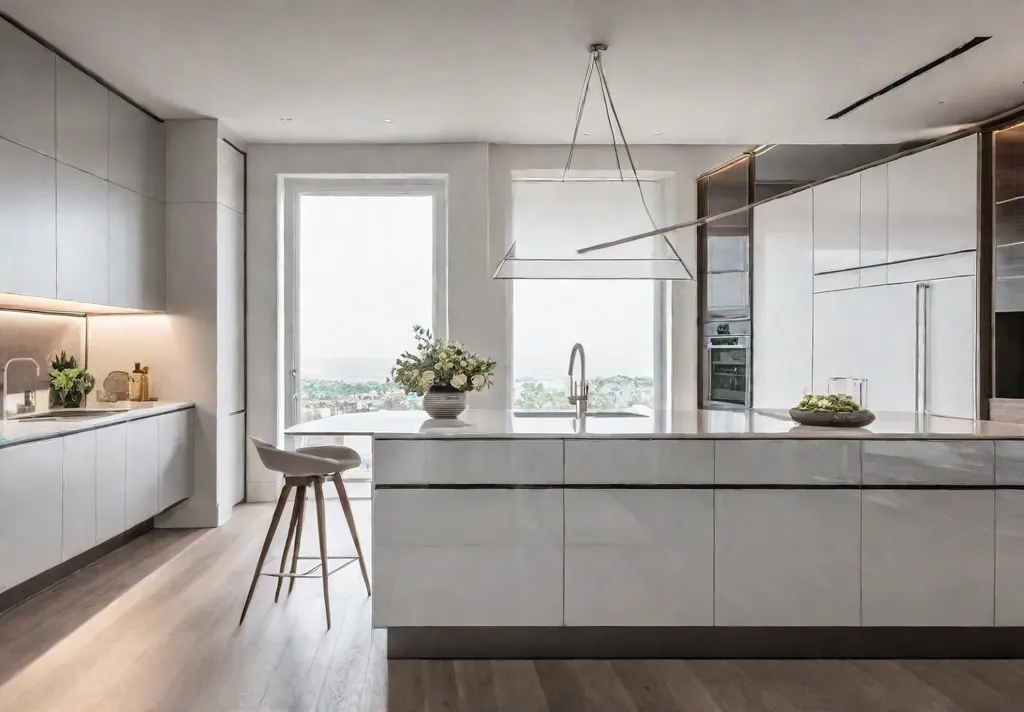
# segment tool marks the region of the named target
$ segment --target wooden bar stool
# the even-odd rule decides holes
[[[328,576],[355,562],[359,562],[367,594],[370,595],[370,583],[356,528],[351,506],[342,479],[342,472],[358,466],[361,462],[359,455],[352,449],[344,446],[318,446],[303,448],[295,452],[284,451],[255,438],[250,438],[255,446],[264,466],[273,471],[283,473],[285,480],[256,567],[239,623],[243,621],[252,599],[260,575],[278,578],[274,599],[278,601],[284,579],[289,579],[289,594],[298,578],[322,578],[327,627],[331,626]],[[325,504],[322,485],[333,481],[355,546],[356,556],[329,556],[327,552]],[[319,541],[319,556],[300,556],[300,548],[307,488],[312,486],[315,496]],[[263,566],[288,499],[294,488],[295,496],[291,519],[278,572],[263,572]],[[299,559],[314,559],[320,561],[308,571],[297,573]],[[342,564],[332,569],[327,568],[330,559],[343,560]],[[290,572],[285,571],[291,549]]]

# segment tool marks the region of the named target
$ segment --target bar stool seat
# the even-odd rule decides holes
[[[256,567],[239,623],[244,620],[260,575],[278,578],[274,602],[279,600],[282,585],[285,578],[289,579],[289,594],[297,578],[318,578],[322,579],[327,626],[331,627],[328,576],[356,561],[359,563],[367,593],[370,596],[370,583],[349,500],[342,479],[342,472],[361,465],[361,459],[356,451],[348,447],[334,445],[306,447],[294,452],[284,451],[255,438],[249,438],[255,446],[263,464],[270,470],[282,473],[285,479]],[[355,546],[356,556],[331,556],[327,554],[325,501],[322,486],[327,482],[333,482]],[[320,551],[318,556],[300,556],[300,548],[307,487],[312,487],[315,494]],[[292,514],[278,573],[264,572],[263,566],[286,504],[293,489],[295,494]],[[320,562],[304,573],[297,573],[299,559],[316,559]],[[331,570],[328,566],[329,559],[344,560],[342,564]],[[290,573],[285,571],[290,551],[291,555]]]
[[[343,470],[353,469],[362,463],[360,456],[355,450],[349,447],[341,445],[319,445],[296,448],[295,452],[319,457],[337,462],[341,466]]]

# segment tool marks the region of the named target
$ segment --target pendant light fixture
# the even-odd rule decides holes
[[[694,280],[693,274],[667,235],[663,234],[648,205],[631,147],[625,137],[616,106],[611,94],[604,67],[603,54],[608,48],[606,44],[599,43],[588,46],[589,60],[582,90],[578,102],[572,137],[561,179],[564,183],[569,177],[592,81],[596,75],[605,115],[611,137],[611,144],[619,181],[629,181],[636,185],[639,199],[638,203],[653,228],[655,242],[638,255],[635,250],[627,256],[613,256],[614,253],[594,254],[597,250],[577,249],[571,256],[537,255],[518,254],[515,240],[492,275],[496,279],[621,279]]]

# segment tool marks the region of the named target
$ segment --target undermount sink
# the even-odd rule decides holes
[[[521,418],[576,418],[576,412],[568,410],[530,410],[528,411],[513,411],[514,417]],[[595,410],[586,412],[586,418],[644,418],[649,416],[644,414],[631,411],[627,411]]]
[[[80,421],[103,417],[115,413],[127,412],[130,408],[124,407],[118,408],[73,408],[36,412],[10,416],[7,419],[14,421]]]

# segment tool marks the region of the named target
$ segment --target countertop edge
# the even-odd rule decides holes
[[[789,433],[720,433],[716,434],[700,433],[474,433],[395,433],[353,432],[347,431],[343,433],[320,433],[294,436],[294,437],[335,436],[371,437],[376,440],[695,440],[699,441],[718,440],[782,440],[803,441],[826,440],[870,441],[887,440],[919,441],[997,441],[1001,440],[1014,441],[1024,440],[1023,435],[995,434],[948,433],[915,434],[911,433],[851,433],[847,431],[834,432],[830,431],[797,434]]]
[[[145,409],[118,413],[113,413],[109,416],[95,421],[85,421],[79,424],[68,426],[58,431],[43,433],[36,433],[4,439],[0,439],[0,449],[36,442],[63,437],[88,431],[97,430],[132,421],[149,418],[189,409],[194,408],[195,404],[191,402],[172,403],[165,406],[157,405]]]

